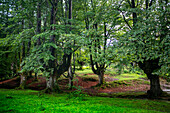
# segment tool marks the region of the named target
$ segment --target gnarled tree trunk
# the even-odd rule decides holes
[[[163,91],[162,90],[160,86],[159,76],[157,75],[153,75],[152,73],[156,70],[161,68],[162,67],[158,65],[159,61],[159,58],[155,59],[149,60],[143,60],[145,61],[141,62],[138,63],[140,68],[144,71],[150,81],[150,90],[148,90],[148,93],[147,91],[149,98],[155,98],[161,95]]]

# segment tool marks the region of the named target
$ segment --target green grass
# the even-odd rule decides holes
[[[115,97],[128,98],[134,98],[132,99],[137,98],[147,98],[147,94],[144,92],[134,92],[130,91],[128,92],[124,92],[110,93],[99,93],[96,95],[103,97]]]
[[[115,79],[124,80],[132,80],[142,78],[144,76],[132,73],[128,73],[124,74],[118,75],[114,77]]]
[[[27,90],[14,90],[0,89],[0,113],[12,112],[13,113],[65,113],[90,113],[88,112],[95,113],[146,113],[153,113],[166,112],[170,112],[169,103],[161,101],[148,100],[132,99],[111,98],[101,97],[85,97],[85,100],[73,99],[68,99],[68,94],[54,94],[48,95],[50,94],[45,94],[39,95],[39,91]]]
[[[92,69],[91,68],[87,68],[82,70],[77,70],[76,73],[82,74],[86,74],[93,73]],[[115,75],[116,72],[114,72],[116,71],[111,68],[108,68],[105,73],[106,74]]]
[[[90,69],[86,69],[82,70],[77,70],[76,73],[83,74],[87,74],[92,73],[94,72]]]
[[[112,74],[110,69],[109,71],[106,71],[105,74],[108,74],[114,78],[120,80],[120,81],[125,80],[132,80],[142,78],[146,77],[145,76],[133,73],[124,73],[120,75],[115,75],[113,70],[113,72]],[[79,75],[77,76],[86,77],[98,77],[98,76],[94,74],[94,75],[86,75],[90,73],[91,74],[93,74],[92,70],[90,69],[87,69],[83,70],[79,70],[75,72]],[[80,74],[84,74],[85,75],[80,75]],[[115,76],[112,76],[113,75]]]

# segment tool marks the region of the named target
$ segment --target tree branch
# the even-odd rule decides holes
[[[130,29],[132,29],[132,27],[130,26],[123,13],[119,8],[118,11],[120,11],[122,13],[123,17],[124,20]]]
[[[149,2],[149,8],[152,4],[153,0],[151,0],[150,4]]]
[[[137,5],[136,8],[139,4],[139,0],[137,0]]]
[[[53,7],[53,5],[52,0],[49,0],[49,1]]]
[[[131,8],[132,6],[132,5],[129,0],[127,0],[130,6]]]
[[[64,74],[65,73],[61,74],[66,78],[69,78],[69,76]]]

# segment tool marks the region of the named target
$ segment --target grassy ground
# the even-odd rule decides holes
[[[121,81],[124,80],[132,80],[141,78],[145,78],[145,76],[133,73],[123,73],[119,75],[117,74],[116,73],[113,69],[109,69],[107,70],[106,70],[105,74],[106,74],[112,77]],[[75,72],[79,75],[77,76],[86,77],[99,77],[96,75],[87,75],[89,74],[93,74],[92,70],[90,69],[86,69],[82,70],[79,70]]]
[[[90,112],[95,113],[114,113],[118,112],[122,113],[124,112],[129,113],[127,112],[134,113],[153,113],[166,112],[170,112],[170,110],[169,103],[167,102],[150,100],[130,99],[113,98],[97,97],[87,97],[81,96],[81,94],[78,96],[79,98],[69,98],[69,94],[44,94],[40,95],[38,91],[28,90],[14,90],[0,89],[0,113],[12,112],[15,113],[42,113],[62,113],[60,112],[69,113],[67,112],[73,113],[77,112],[82,113],[86,113]]]

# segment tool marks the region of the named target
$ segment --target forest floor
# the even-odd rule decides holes
[[[67,78],[61,77],[62,78],[58,80],[59,85],[61,90],[65,92],[76,91],[74,90],[78,89],[84,92],[85,92],[89,95],[98,96],[115,97],[116,94],[116,97],[134,97],[134,93],[135,94],[135,98],[137,97],[142,98],[146,98],[146,93],[150,86],[149,85],[149,80],[148,80],[144,78],[132,79],[128,79],[131,76],[124,76],[124,78],[127,78],[127,80],[119,80],[119,79],[112,76],[106,74],[104,77],[105,78],[105,82],[104,85],[100,86],[96,86],[98,83],[98,79],[96,75],[91,73],[87,73],[89,74],[79,74],[74,77],[74,86],[73,90],[68,90],[68,85],[69,81]],[[27,87],[28,89],[37,90],[42,90],[46,88],[46,81],[45,77],[39,75],[38,80],[39,81],[35,81],[35,78],[28,78],[27,83],[26,81]],[[0,82],[0,88],[8,88],[10,89],[15,88],[19,86],[20,79],[19,77],[15,77],[15,78],[8,80]],[[161,85],[162,89],[166,91],[169,95],[170,83],[166,82],[166,80],[162,79],[161,80]],[[163,99],[168,100],[170,100],[170,97],[165,96],[167,97],[163,97]]]
[[[30,89],[24,90],[4,89],[0,89],[0,113],[10,113],[8,112],[15,113],[102,113],[133,113],[160,113],[165,112],[163,113],[168,113],[170,112],[169,101],[155,100],[146,99],[142,99],[116,98],[100,97],[94,96],[90,96],[81,94],[77,97],[71,93],[57,93],[47,94],[34,90],[28,90]]]

